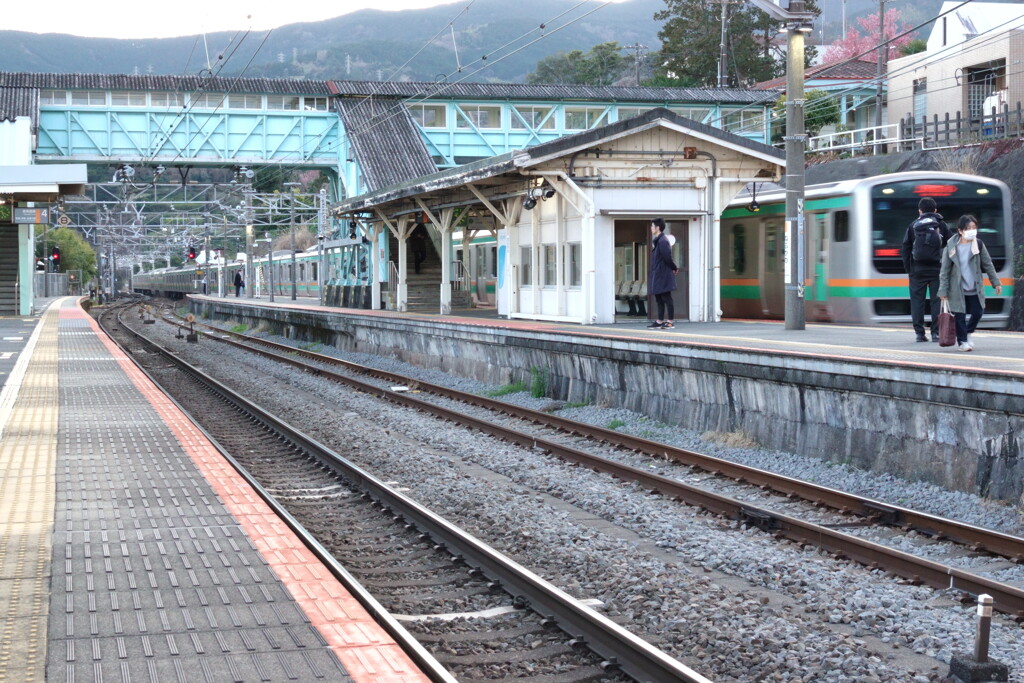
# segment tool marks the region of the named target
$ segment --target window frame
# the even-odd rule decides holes
[[[475,128],[481,130],[501,130],[503,125],[503,107],[499,104],[475,104],[471,105],[461,104],[457,106],[456,119],[456,128],[465,130]],[[495,111],[497,115],[497,125],[481,125],[480,120],[480,113],[485,110]]]

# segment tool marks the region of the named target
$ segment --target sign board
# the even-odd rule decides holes
[[[61,214],[57,219],[57,223],[61,226],[65,227],[71,224],[70,217],[65,214]]]
[[[13,216],[15,224],[48,224],[50,221],[48,208],[23,208],[15,207]]]

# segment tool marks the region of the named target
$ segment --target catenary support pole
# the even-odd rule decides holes
[[[786,123],[787,133],[785,137],[786,166],[785,289],[785,330],[805,330],[804,285],[804,214],[803,207],[805,180],[804,77],[804,26],[798,22],[792,22],[788,27]],[[804,2],[795,0],[789,4],[792,12],[802,12]]]

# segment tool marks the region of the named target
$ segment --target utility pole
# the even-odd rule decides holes
[[[295,248],[295,206],[296,198],[294,190],[298,183],[284,183],[285,186],[289,186],[290,219],[289,218],[290,232],[291,266],[291,300],[295,301],[297,297],[297,270]]]
[[[253,225],[252,188],[250,184],[245,190],[245,209],[246,231],[246,245],[245,249],[246,253],[245,276],[244,280],[246,292],[249,299],[253,298],[253,282],[252,278],[254,271],[252,266],[253,254]]]
[[[879,40],[875,108],[874,155],[882,153],[881,145],[878,140],[881,135],[883,91],[883,80],[886,72],[887,64],[888,45],[886,41],[885,20],[885,0],[879,0]]]
[[[319,192],[318,221],[318,229],[317,233],[318,249],[317,284],[319,295],[319,304],[323,307],[325,300],[325,292],[326,278],[324,256],[324,243],[327,233],[327,192],[326,188],[321,188]]]
[[[720,0],[721,6],[720,52],[719,56],[717,80],[718,87],[723,88],[727,87],[726,45],[726,40],[727,12],[728,0]]]
[[[634,50],[634,71],[635,85],[639,87],[640,83],[640,66],[641,54],[643,50],[647,49],[647,46],[636,42],[632,45],[623,46],[618,49],[629,50]]]
[[[804,0],[789,0],[788,8],[780,7],[778,0],[748,0],[774,18],[786,22],[788,31],[785,148],[786,152],[785,263],[785,330],[805,330],[804,285],[804,199],[805,177],[804,78],[804,34],[812,30],[813,15],[804,10]]]

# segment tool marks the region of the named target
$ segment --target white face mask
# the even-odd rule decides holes
[[[963,240],[968,242],[972,241],[976,238],[977,234],[977,229],[969,229],[962,232]]]

